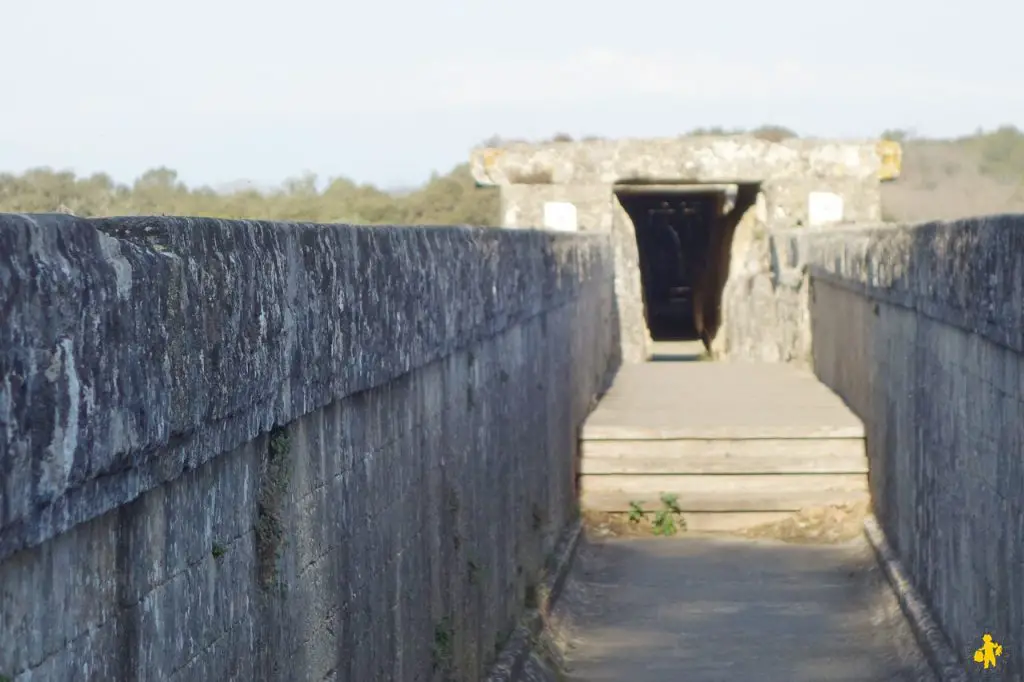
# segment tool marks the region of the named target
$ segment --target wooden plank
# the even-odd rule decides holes
[[[865,501],[869,494],[867,478],[864,474],[798,474],[720,475],[580,475],[581,506],[585,509],[600,511],[630,511],[630,501],[639,502],[646,509],[660,509],[662,493],[676,494],[681,510],[699,512],[777,511],[796,511],[803,508]]]
[[[792,516],[792,512],[772,512],[756,511],[754,512],[687,512],[682,515],[687,525],[686,532],[732,532],[770,523],[776,523]]]
[[[764,524],[775,523],[791,517],[794,513],[789,511],[777,512],[684,512],[682,516],[686,523],[686,533],[715,532],[732,532],[751,528]]]
[[[581,436],[587,440],[651,440],[684,439],[829,439],[864,438],[864,426],[821,424],[769,424],[747,423],[716,424],[702,423],[680,423],[669,425],[673,419],[679,420],[678,415],[669,414],[647,413],[647,421],[653,422],[661,418],[665,425],[626,423],[626,418],[620,424],[587,422]],[[747,410],[738,410],[741,414]]]
[[[845,439],[815,439],[793,440],[786,439],[724,440],[584,440],[581,444],[580,474],[721,474],[844,473],[867,474],[868,465],[863,438]]]
[[[622,366],[611,388],[585,423],[582,433],[583,440],[646,440],[700,438],[707,439],[864,438],[863,424],[841,399],[809,373],[787,365],[766,363],[654,362]]]

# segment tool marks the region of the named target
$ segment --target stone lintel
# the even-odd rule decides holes
[[[634,182],[753,183],[772,178],[814,177],[865,180],[891,176],[894,171],[883,169],[883,162],[892,155],[891,144],[870,140],[855,141],[795,139],[775,143],[748,136],[604,140],[534,144],[518,143],[499,148],[479,148],[472,151],[470,162],[472,174],[477,183],[484,186],[505,186],[513,184],[602,185]]]

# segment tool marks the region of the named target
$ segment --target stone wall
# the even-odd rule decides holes
[[[768,231],[734,246],[730,274],[722,293],[723,324],[719,332],[718,349],[722,360],[785,362],[809,367],[811,356],[811,327],[809,313],[808,259],[817,240],[828,235],[836,228],[798,228]]]
[[[610,249],[606,237],[451,228],[367,228],[169,218],[86,220],[65,216],[0,216],[0,503],[0,674],[14,680],[478,680],[522,611],[557,537],[573,515],[576,431],[618,361]]]
[[[880,523],[956,652],[976,671],[972,656],[984,633],[991,633],[1008,654],[999,660],[1001,679],[1019,679],[1024,669],[1024,501],[1024,302],[1024,216],[997,216],[991,218],[820,235],[810,241],[811,313],[814,369],[820,378],[842,396],[866,423],[873,506]]]

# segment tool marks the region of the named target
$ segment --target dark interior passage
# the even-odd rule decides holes
[[[645,191],[640,188],[622,188],[615,194],[635,226],[646,321],[652,338],[657,341],[699,339],[694,319],[694,296],[701,274],[711,259],[710,251],[713,231],[721,215],[725,200],[724,190],[692,191]]]

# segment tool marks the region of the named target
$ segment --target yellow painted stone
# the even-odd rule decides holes
[[[892,180],[899,177],[901,169],[902,155],[902,148],[898,142],[887,140],[882,140],[877,143],[877,151],[881,160],[881,166],[879,170],[879,178],[884,181],[887,180]]]
[[[484,166],[487,170],[491,170],[498,158],[502,155],[503,151],[502,149],[494,148],[488,148],[483,150],[483,162]]]

